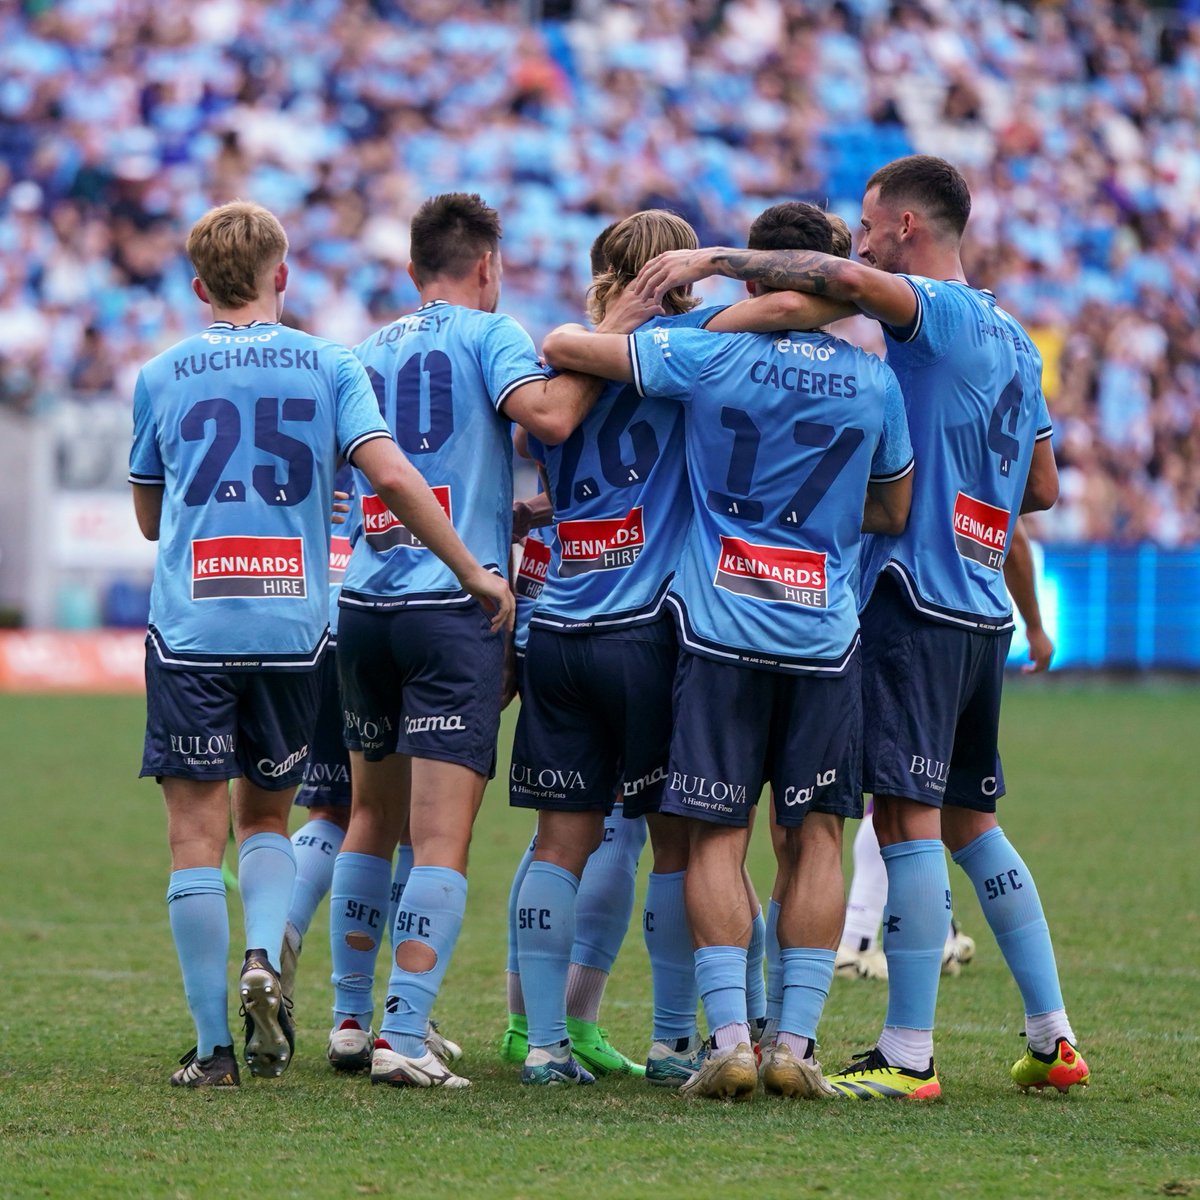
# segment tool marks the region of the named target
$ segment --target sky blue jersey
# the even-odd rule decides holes
[[[692,516],[684,443],[684,412],[677,402],[639,393],[632,384],[609,383],[582,425],[563,444],[548,448],[530,437],[530,453],[546,467],[553,505],[555,535],[549,572],[531,624],[560,631],[614,628],[651,621],[661,615],[671,577],[677,567]],[[701,328],[723,308],[713,307],[648,322],[661,327]]]
[[[1051,424],[1041,385],[1042,358],[1024,330],[988,293],[958,282],[903,275],[917,297],[917,316],[905,330],[886,329],[888,359],[902,386],[917,463],[911,514],[906,530],[898,537],[875,535],[865,540],[863,562],[864,604],[881,569],[896,575],[914,609],[933,620],[984,631],[1012,629],[1012,609],[1002,570],[1025,488],[1035,442],[1051,435]]]
[[[139,375],[134,394],[134,434],[129,477],[131,483],[164,487],[160,538],[150,605],[150,637],[166,666],[301,668],[317,662],[327,635],[331,503],[336,462],[372,438],[389,437],[362,366],[345,348],[275,323],[257,322],[246,327],[218,322],[146,363]]]
[[[507,576],[512,522],[512,426],[500,410],[505,399],[520,386],[547,378],[529,335],[511,318],[435,300],[379,330],[353,351],[365,365],[382,412],[398,443],[431,488],[466,546],[483,566]],[[474,603],[451,571],[397,520],[358,474],[363,534],[355,543],[343,586],[340,606],[363,608],[435,607]]]
[[[703,657],[790,672],[841,673],[858,643],[857,584],[860,532],[868,481],[887,482],[903,478],[913,461],[899,385],[890,368],[876,357],[827,334],[746,335],[717,334],[659,326],[629,336],[638,392],[681,400],[686,410],[686,449],[695,517],[670,594],[684,648]]]

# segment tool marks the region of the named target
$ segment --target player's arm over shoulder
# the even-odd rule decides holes
[[[502,314],[488,314],[480,343],[481,365],[488,389],[497,410],[523,427],[545,445],[556,445],[566,440],[590,411],[602,388],[599,380],[573,374],[551,375],[540,360],[529,336],[515,320]]]
[[[576,322],[559,326],[548,333],[543,343],[543,357],[557,371],[577,372],[609,381],[629,382],[633,379],[628,338],[622,334],[592,332]]]
[[[894,328],[905,328],[917,318],[919,301],[912,285],[903,277],[854,261],[814,251],[792,250],[722,251],[716,261],[721,273],[737,278],[759,282],[773,289],[804,292],[836,303],[847,305]]]

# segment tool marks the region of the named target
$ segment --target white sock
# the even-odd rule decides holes
[[[714,1044],[717,1051],[722,1052],[733,1050],[738,1045],[742,1043],[749,1045],[751,1040],[748,1024],[732,1022],[713,1031]]]
[[[903,1068],[922,1071],[929,1067],[933,1056],[933,1045],[932,1030],[915,1030],[885,1025],[876,1046],[890,1065]]]
[[[842,936],[842,944],[856,950],[872,948],[876,943],[888,892],[887,874],[880,852],[872,817],[867,815],[861,822],[853,843],[853,873],[847,904],[845,924]]]
[[[1059,1009],[1043,1014],[1025,1016],[1025,1028],[1029,1049],[1045,1055],[1054,1051],[1060,1038],[1065,1038],[1074,1046],[1075,1036],[1064,1009]]]
[[[814,1053],[815,1045],[812,1039],[802,1035],[781,1030],[778,1035],[777,1044],[781,1046],[786,1046],[790,1048],[796,1058],[811,1065],[814,1061]]]

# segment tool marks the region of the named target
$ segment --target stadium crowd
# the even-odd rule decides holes
[[[966,270],[1030,328],[1044,356],[1063,500],[1037,527],[1045,539],[1151,539],[1169,545],[1200,540],[1200,225],[1192,203],[1200,182],[1200,18],[1193,8],[1078,0],[1028,9],[991,0],[805,0],[664,0],[579,4],[574,20],[523,25],[521,4],[457,0],[306,0],[305,4],[204,0],[186,7],[143,0],[35,0],[0,11],[0,402],[34,412],[66,392],[131,395],[136,366],[196,324],[180,233],[211,204],[240,196],[271,206],[292,233],[292,261],[304,282],[288,300],[292,320],[347,345],[417,300],[404,270],[409,218],[425,195],[453,188],[481,192],[505,217],[505,307],[536,336],[581,312],[591,240],[611,219],[650,205],[674,208],[694,224],[704,242],[742,245],[751,216],[778,198],[824,202],[856,226],[862,182],[882,162],[912,150],[942,154],[963,168],[975,199]]]

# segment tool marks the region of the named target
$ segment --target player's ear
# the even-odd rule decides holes
[[[759,294],[759,286],[755,281],[747,280],[745,285],[748,295],[753,298]]]
[[[407,274],[419,292],[421,289],[421,282],[414,268],[414,264],[410,261],[407,267]]]
[[[191,286],[194,293],[201,302],[205,304],[211,305],[210,299],[203,283],[198,276],[193,278]]]
[[[477,265],[478,282],[481,288],[486,288],[492,279],[495,269],[494,252],[490,250],[481,255]]]
[[[900,239],[904,240],[912,237],[918,228],[919,222],[916,216],[912,211],[906,210],[901,214],[900,227]]]
[[[289,276],[289,268],[286,261],[282,261],[275,270],[273,284],[276,293],[283,293],[286,289]]]

